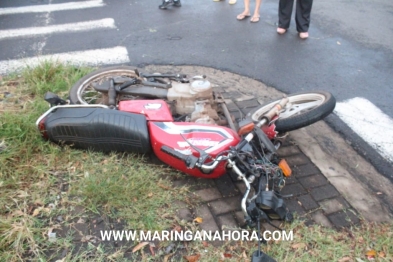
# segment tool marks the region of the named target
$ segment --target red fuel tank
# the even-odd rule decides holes
[[[161,147],[164,145],[168,146],[184,154],[188,155],[192,154],[195,156],[199,157],[199,153],[195,149],[190,146],[190,144],[199,149],[204,151],[214,158],[220,153],[239,143],[240,137],[231,129],[225,127],[199,124],[184,122],[158,122],[150,121],[148,124],[150,134],[151,144],[154,152],[159,159],[169,165],[183,172],[197,177],[210,178],[216,178],[226,174],[225,166],[226,162],[224,161],[219,164],[210,174],[205,174],[196,168],[192,169],[188,169],[183,161],[161,151]],[[207,162],[212,161],[209,158]]]

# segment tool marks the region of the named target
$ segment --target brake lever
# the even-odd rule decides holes
[[[209,154],[208,154],[204,151],[196,147],[189,142],[183,135],[183,134],[180,133],[180,135],[190,146],[191,147],[199,153],[200,155],[198,159],[197,165],[203,165],[203,164],[209,156]]]

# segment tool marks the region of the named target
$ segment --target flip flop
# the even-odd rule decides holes
[[[237,1],[238,0],[229,0],[229,4],[235,4]]]
[[[259,14],[258,16],[253,16],[250,20],[250,22],[255,23],[259,22],[260,18]]]
[[[237,16],[237,20],[240,20],[238,21],[243,20],[247,17],[250,17],[250,15],[240,14]]]

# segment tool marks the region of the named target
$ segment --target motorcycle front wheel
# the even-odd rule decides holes
[[[81,78],[78,82],[73,85],[70,91],[69,96],[70,102],[73,104],[108,104],[108,97],[107,93],[101,93],[94,89],[93,84],[99,84],[110,79],[114,77],[119,76],[134,78],[138,77],[133,67],[125,66],[114,66],[100,69],[92,72]]]
[[[315,91],[311,92],[303,92],[286,96],[289,100],[288,104],[282,109],[278,119],[275,123],[277,131],[281,133],[295,130],[312,124],[324,118],[334,110],[336,101],[333,95],[328,92],[320,91]],[[256,122],[260,121],[262,116],[266,113],[276,104],[281,100],[277,100],[268,104],[251,111],[246,115]]]

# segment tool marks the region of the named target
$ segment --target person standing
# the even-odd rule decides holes
[[[309,37],[308,31],[310,24],[310,17],[313,1],[314,0],[296,0],[296,10],[295,15],[296,27],[300,38],[305,39]],[[294,0],[280,0],[279,3],[278,14],[279,20],[278,24],[277,33],[282,34],[286,33],[287,29],[289,28],[294,2]]]
[[[242,20],[250,16],[250,0],[244,0],[244,4],[245,8],[243,12],[237,16],[237,20]],[[250,20],[250,22],[257,23],[255,22],[259,22],[260,16],[259,12],[262,0],[256,0],[256,4],[255,9],[253,15]]]

